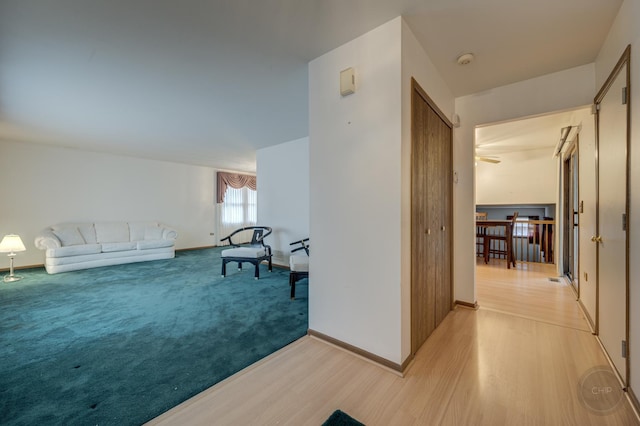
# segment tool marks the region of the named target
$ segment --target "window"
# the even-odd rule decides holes
[[[257,224],[257,192],[246,187],[235,189],[229,186],[226,190],[221,210],[221,222],[224,227],[238,228],[244,226],[251,226]]]
[[[222,172],[217,172],[217,237],[218,245],[225,244],[221,240],[229,235],[234,231],[243,227],[256,225],[257,221],[257,184],[255,176],[242,174]],[[239,243],[243,241],[236,241]]]

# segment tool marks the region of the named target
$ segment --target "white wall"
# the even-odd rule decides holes
[[[313,246],[310,267],[309,324],[310,328],[397,363],[401,361],[401,134],[401,18],[397,18],[310,62],[309,67],[310,236]],[[339,95],[339,72],[348,67],[355,67],[356,93],[345,97]]]
[[[258,150],[257,155],[258,215],[258,224],[273,227],[273,234],[266,240],[271,246],[274,254],[273,263],[288,266],[288,256],[290,252],[290,243],[309,236],[309,137],[297,140]]]
[[[466,238],[469,249],[465,251],[457,251],[454,266],[456,273],[466,276],[464,280],[457,279],[456,299],[472,303],[476,302],[473,234],[473,215],[475,203],[475,179],[473,175],[475,126],[535,115],[591,104],[594,96],[595,66],[590,64],[500,87],[472,95],[456,98],[455,103],[456,112],[460,117],[460,127],[454,130],[454,163],[459,175],[459,182],[456,186],[458,193],[455,198],[456,217],[466,220],[466,226],[456,225],[456,233],[466,232],[460,239]],[[461,174],[472,170],[469,176]]]
[[[27,143],[0,141],[0,198],[3,202],[0,223],[0,234],[18,233],[22,238],[28,250],[15,258],[16,266],[44,264],[44,251],[35,249],[34,238],[41,229],[60,222],[85,221],[157,220],[177,229],[179,235],[176,245],[178,249],[214,245],[214,238],[208,234],[214,231],[215,171],[211,168],[192,166]]]
[[[557,196],[557,184],[558,174],[557,160],[552,158],[553,150],[547,147],[542,149],[507,153],[500,154],[500,163],[496,164],[478,161],[476,168],[476,204],[555,204]]]
[[[637,398],[640,393],[640,264],[637,260],[640,256],[640,166],[640,100],[640,79],[638,79],[640,67],[640,56],[637,51],[640,44],[640,3],[636,0],[625,0],[621,7],[617,17],[605,43],[599,54],[595,63],[597,88],[599,89],[605,81],[628,44],[632,44],[631,61],[631,145],[629,154],[631,163],[630,172],[630,208],[629,227],[630,233],[629,250],[630,268],[629,272],[630,300],[630,335],[629,342],[630,364],[630,385]]]
[[[453,113],[453,96],[407,25],[401,18],[397,18],[311,62],[309,67],[310,95],[310,160],[311,218],[310,223],[313,252],[311,260],[310,328],[400,364],[410,355],[411,347],[411,255],[410,251],[411,209],[411,77],[415,79],[448,117]],[[354,66],[356,75],[356,93],[346,97],[339,96],[339,70]]]
[[[413,77],[446,116],[451,118],[454,108],[454,98],[452,94],[405,21],[402,21],[402,152],[401,171],[402,201],[401,224],[401,265],[402,311],[402,360],[406,359],[410,355],[411,349],[411,200],[411,149],[412,145],[411,124],[411,78]],[[458,234],[457,229],[461,222],[454,205],[454,252],[460,249],[460,244],[457,239]],[[464,274],[459,274],[455,270],[453,274],[454,292],[454,301],[458,283],[465,279]],[[459,187],[454,187],[454,199],[459,191]],[[454,155],[454,168],[458,166]]]

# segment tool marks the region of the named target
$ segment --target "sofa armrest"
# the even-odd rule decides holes
[[[170,239],[176,240],[177,236],[177,231],[174,229],[164,225],[161,225],[162,229],[162,238],[167,240]]]
[[[36,236],[34,241],[36,248],[43,250],[60,248],[62,246],[61,242],[51,229],[45,229]]]

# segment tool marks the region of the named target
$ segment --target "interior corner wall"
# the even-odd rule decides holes
[[[310,237],[312,242],[309,289],[309,328],[395,363],[401,363],[401,142],[401,18],[399,17],[309,62]],[[340,71],[352,66],[355,71],[355,93],[342,97],[339,92]]]
[[[411,79],[414,78],[443,113],[451,119],[454,109],[454,97],[407,23],[403,19],[402,26],[402,127],[401,179],[402,181],[401,246],[402,330],[402,359],[409,357],[411,353],[411,199],[411,162],[412,136],[411,132],[412,110],[412,90]],[[464,251],[464,245],[460,245],[460,241],[467,241],[458,237],[457,226],[460,221],[454,203],[454,227],[454,252]],[[457,286],[460,281],[465,279],[463,274],[459,275],[456,270],[453,275],[454,295]],[[454,198],[456,193],[461,188],[454,187]],[[458,167],[454,157],[454,170]]]
[[[271,245],[274,256],[272,261],[276,264],[288,266],[288,259],[290,251],[289,243],[309,237],[309,137],[300,139],[257,150],[258,224],[272,227],[274,233],[265,240]]]
[[[209,235],[215,228],[215,170],[210,168],[91,152],[36,144],[2,140],[0,146],[0,197],[3,201],[0,234],[16,233],[23,238],[27,251],[15,257],[16,267],[44,264],[44,252],[35,248],[34,239],[37,233],[48,226],[63,222],[158,220],[178,230],[177,249],[210,246],[214,244],[214,237]]]
[[[631,58],[631,118],[630,122],[631,140],[629,153],[630,157],[630,205],[629,230],[630,234],[629,247],[629,280],[630,298],[629,338],[630,386],[636,397],[640,397],[640,263],[635,260],[640,258],[640,189],[638,185],[640,181],[640,108],[640,49],[640,3],[636,0],[625,0],[622,5],[606,40],[595,62],[597,89],[599,90],[611,72],[627,45],[632,45]]]
[[[473,170],[475,151],[475,126],[583,106],[592,103],[594,94],[595,70],[594,63],[581,66],[466,96],[455,98],[455,110],[460,118],[460,127],[454,130],[454,156],[459,172]],[[473,215],[475,203],[475,176],[460,176],[457,187],[461,187],[467,191],[461,191],[455,198],[457,215],[465,215],[467,226],[458,226],[457,231],[462,232],[468,231],[470,238],[469,247],[473,247]],[[456,296],[461,301],[476,302],[475,281],[475,267],[470,271],[465,271],[470,279],[460,282]],[[456,255],[453,266],[457,272],[466,265],[475,265],[475,256],[473,249]]]

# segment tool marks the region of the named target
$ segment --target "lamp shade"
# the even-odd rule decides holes
[[[26,249],[20,237],[17,235],[10,234],[12,235],[5,235],[0,244],[0,253],[11,253],[25,251]]]

